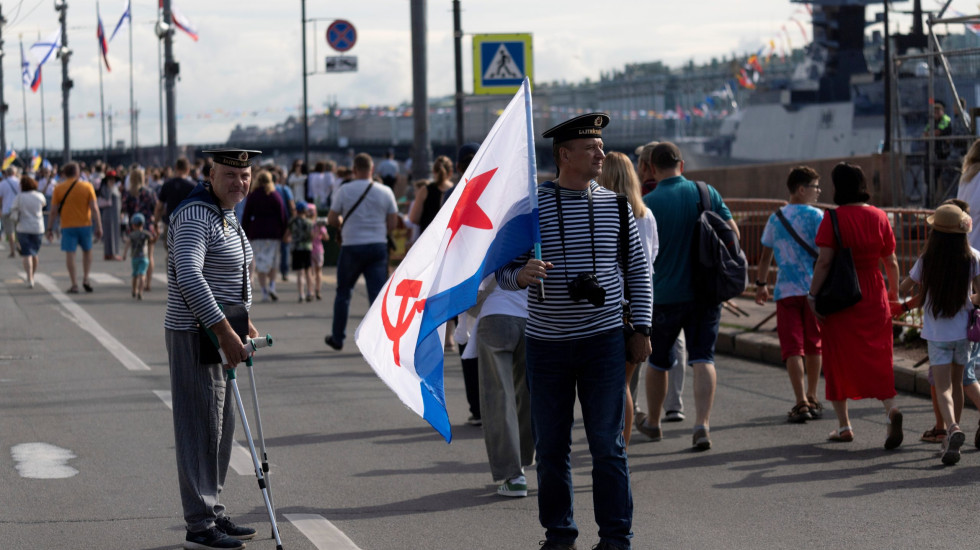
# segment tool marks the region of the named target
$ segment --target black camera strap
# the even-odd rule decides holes
[[[565,235],[563,219],[561,192],[562,187],[555,181],[555,191],[560,237],[562,245],[562,254],[565,265],[565,273],[566,285],[569,281],[569,277],[568,262],[565,253]],[[594,210],[590,180],[587,190],[588,207],[589,217],[589,233],[592,251],[593,273],[596,273],[595,243],[594,239],[595,235]]]

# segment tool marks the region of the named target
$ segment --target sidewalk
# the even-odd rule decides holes
[[[721,318],[721,324],[715,351],[783,367],[778,339],[776,332],[775,303],[772,299],[760,307],[752,298],[740,297],[731,301],[737,313],[723,307]],[[894,354],[894,369],[896,389],[901,392],[916,393],[929,397],[930,389],[927,379],[928,361],[916,368],[913,366],[927,356],[925,348],[906,349],[902,344],[896,344]]]

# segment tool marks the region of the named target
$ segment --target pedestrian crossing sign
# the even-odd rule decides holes
[[[515,94],[526,76],[533,83],[532,36],[529,32],[525,34],[473,34],[474,95],[493,94]]]

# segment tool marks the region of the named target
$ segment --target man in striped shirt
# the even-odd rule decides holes
[[[204,152],[213,154],[214,162],[209,183],[200,183],[170,216],[168,269],[169,279],[165,329],[170,368],[178,479],[187,533],[183,547],[191,549],[223,549],[244,547],[242,541],[255,537],[255,529],[237,526],[224,514],[225,508],[218,500],[229,465],[235,427],[234,403],[227,390],[224,369],[233,369],[249,356],[241,339],[218,304],[251,306],[251,293],[248,272],[252,251],[233,209],[248,193],[251,177],[251,158],[260,152],[224,149]],[[215,335],[228,364],[212,363],[202,357],[199,326],[208,327]],[[248,320],[248,336],[257,338],[258,332]]]
[[[617,195],[595,183],[605,157],[600,133],[610,120],[605,113],[592,113],[571,119],[543,133],[545,138],[553,138],[553,154],[559,170],[556,181],[543,183],[538,189],[542,259],[533,259],[529,253],[502,267],[496,274],[500,287],[510,290],[529,289],[526,341],[527,370],[537,461],[539,518],[546,531],[545,550],[574,550],[578,531],[573,516],[570,448],[576,390],[582,403],[583,419],[593,459],[593,496],[600,550],[630,549],[633,506],[627,461],[622,434],[625,409],[625,363],[628,352],[633,361],[643,361],[651,352],[649,336],[652,304],[651,276],[632,214],[627,205],[626,225],[621,227]],[[627,283],[635,333],[623,342],[623,280]],[[620,231],[627,231],[628,248],[620,259]]]

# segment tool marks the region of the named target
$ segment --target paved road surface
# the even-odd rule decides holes
[[[158,281],[142,303],[129,298],[128,263],[95,261],[95,294],[70,295],[61,252],[45,245],[41,257],[44,284],[30,291],[19,277],[20,261],[0,259],[0,484],[0,548],[176,549],[184,537],[175,477],[169,384],[162,328],[164,285]],[[667,426],[665,440],[656,444],[635,433],[630,455],[635,505],[635,548],[932,548],[962,546],[973,541],[980,454],[972,446],[972,430],[960,465],[942,468],[933,445],[918,442],[918,434],[931,425],[931,407],[922,397],[899,396],[906,415],[906,444],[896,452],[882,451],[886,421],[878,402],[857,402],[852,416],[857,440],[849,445],[824,442],[834,420],[790,426],[783,421],[792,395],[783,371],[763,364],[722,356],[712,434],[715,448],[699,455],[690,451],[691,421]],[[328,287],[324,301],[297,305],[294,286],[280,284],[281,302],[255,305],[252,315],[260,331],[274,334],[276,346],[257,355],[256,372],[284,549],[535,549],[540,539],[532,469],[530,499],[503,499],[494,494],[480,429],[463,425],[467,414],[458,357],[447,357],[446,390],[455,439],[450,445],[401,405],[350,345],[341,352],[328,351],[321,341],[330,321],[332,294]],[[222,498],[234,519],[258,528],[261,536],[247,547],[273,550],[265,511],[246,452],[239,450]],[[588,453],[580,423],[573,431],[573,464],[581,549],[596,543]],[[78,470],[74,476],[49,479],[31,478],[21,455],[35,442],[70,452],[39,473]],[[351,332],[367,306],[362,286],[353,303]],[[977,413],[969,409],[964,426],[976,426]],[[242,391],[250,392],[247,374],[242,372]],[[693,410],[690,385],[685,402]]]

